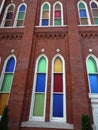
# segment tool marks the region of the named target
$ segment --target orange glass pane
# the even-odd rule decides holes
[[[8,93],[6,94],[0,93],[0,115],[2,115],[5,105],[7,105],[8,101],[9,94]]]
[[[43,14],[42,18],[44,18],[48,19],[49,17],[49,11],[44,11]]]
[[[54,63],[54,72],[59,73],[57,72],[62,73],[63,72],[63,68],[61,59],[59,57],[57,58],[56,59]]]

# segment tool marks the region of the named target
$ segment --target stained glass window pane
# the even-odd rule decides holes
[[[88,23],[88,22],[87,18],[81,18],[81,24],[83,25],[87,25]]]
[[[46,78],[46,74],[37,74],[36,87],[36,92],[45,92],[45,84]]]
[[[95,25],[96,24],[98,24],[98,18],[94,18]]]
[[[56,4],[55,7],[56,10],[62,9],[61,8],[60,4]]]
[[[38,64],[37,72],[40,73],[46,73],[46,60],[43,56],[39,61]]]
[[[55,19],[55,25],[61,25],[61,19]]]
[[[60,18],[61,16],[61,12],[62,11],[58,10],[56,11],[55,12],[55,18]]]
[[[91,57],[90,57],[87,62],[87,66],[88,70],[89,73],[93,73],[97,72],[97,68],[95,60]]]
[[[81,2],[79,5],[79,9],[85,9],[85,5]]]
[[[49,19],[42,19],[42,26],[47,26],[49,23]]]
[[[23,12],[19,12],[18,17],[18,21],[20,19],[21,20],[25,19],[24,18],[25,13]]]
[[[56,73],[61,72],[59,73],[63,72],[63,69],[62,62],[60,58],[56,58],[56,59],[54,63],[54,72],[58,72]]]
[[[48,19],[49,17],[49,11],[44,11],[43,14],[42,18],[44,18]]]
[[[91,5],[92,8],[97,8],[97,4],[94,2],[92,2]]]
[[[43,6],[43,10],[49,10],[49,6],[50,5],[46,4]]]
[[[5,21],[4,27],[5,26],[6,27],[7,26],[11,26],[10,23],[11,25],[11,21]]]
[[[1,92],[0,97],[0,115],[4,114],[3,113],[3,112],[5,105],[7,105],[9,94],[2,94]]]
[[[14,10],[14,6],[12,5],[11,5],[8,10],[9,11],[7,12],[12,11]]]
[[[44,101],[45,95],[43,94],[35,94],[35,101],[34,105],[33,116],[41,116],[42,117],[44,113]]]
[[[53,117],[63,117],[63,95],[61,94],[54,94],[53,97]]]
[[[90,85],[91,89],[91,93],[98,93],[98,75],[96,74],[90,74],[89,77]]]
[[[19,20],[18,19],[16,27],[17,26],[23,26],[23,20]]]
[[[12,57],[8,60],[7,65],[5,71],[6,72],[13,72],[14,71],[15,63],[15,59]]]
[[[14,12],[8,12],[6,18],[7,19],[12,19],[13,13]]]
[[[80,10],[80,17],[82,18],[86,18],[87,17],[86,10]]]
[[[19,12],[22,11],[24,12],[26,8],[25,5],[22,5],[19,10]]]
[[[98,17],[98,9],[93,9],[93,13],[94,17]]]
[[[1,91],[5,92],[4,91],[10,92],[10,90],[12,83],[13,78],[13,74],[7,73],[4,75],[3,85],[2,83]]]
[[[63,92],[63,75],[61,74],[56,74],[58,73],[54,74],[54,92]]]

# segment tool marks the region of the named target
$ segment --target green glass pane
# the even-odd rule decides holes
[[[44,100],[45,96],[44,94],[35,94],[35,100],[34,105],[33,116],[41,116],[41,118],[44,114],[44,102],[45,98]]]
[[[18,21],[19,19],[23,20],[24,18],[25,13],[23,12],[19,12],[18,17]]]
[[[98,24],[98,18],[94,18],[94,23],[97,24]]]
[[[46,60],[43,56],[39,61],[38,63],[38,67],[37,72],[40,73],[46,73]]]
[[[11,87],[13,78],[13,74],[9,73],[6,73],[4,76],[3,84],[2,85],[1,90],[2,92],[7,91],[9,92]]]
[[[43,10],[49,10],[49,6],[50,5],[46,4],[43,6]]]
[[[55,19],[55,25],[61,25],[61,19]]]
[[[81,2],[79,5],[79,9],[84,8],[85,10],[85,5]]]
[[[95,60],[91,57],[90,57],[87,62],[88,71],[89,73],[93,73],[97,72],[97,68]]]

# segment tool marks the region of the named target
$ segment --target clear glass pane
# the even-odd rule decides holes
[[[44,4],[43,9],[44,10],[49,10],[49,5],[48,4]]]
[[[85,9],[85,7],[84,3],[81,2],[79,5],[79,9]]]
[[[81,24],[84,25],[88,25],[88,19],[86,18],[81,18]]]
[[[48,19],[49,17],[49,11],[44,11],[42,17],[44,19]]]
[[[11,26],[11,21],[9,20],[7,21],[6,19],[4,26],[5,27]]]
[[[17,20],[17,25],[15,26],[23,26],[23,20]]]
[[[98,9],[93,9],[92,12],[93,10],[93,15],[94,17],[98,17]]]
[[[46,73],[46,60],[43,56],[39,61],[38,64],[37,72],[40,73]]]
[[[55,59],[57,60],[54,61],[54,72],[58,73],[59,71],[59,73],[63,72],[63,68],[61,59],[59,57]]]
[[[60,10],[61,8],[60,4],[58,2],[55,6],[56,11],[57,10]]]
[[[23,12],[19,12],[18,16],[18,20],[23,20],[24,18],[25,13]]]

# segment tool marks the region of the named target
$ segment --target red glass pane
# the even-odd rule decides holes
[[[56,11],[55,12],[55,18],[60,18],[61,16],[61,12],[62,11],[58,10]]]
[[[63,92],[63,75],[61,74],[56,74],[58,73],[54,74],[54,92]]]

